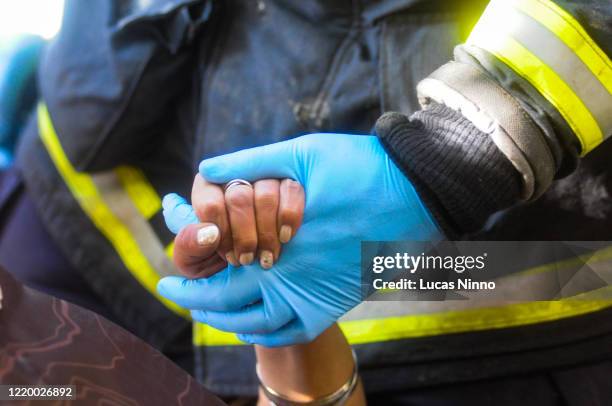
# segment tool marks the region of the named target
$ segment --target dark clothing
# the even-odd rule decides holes
[[[78,305],[89,309],[108,318],[112,318],[105,304],[80,274],[61,253],[56,244],[47,232],[36,211],[32,200],[25,190],[21,176],[15,168],[11,168],[4,172],[0,173],[0,265],[11,272],[17,279],[35,289],[56,297],[64,299]]]
[[[612,386],[609,381],[612,371],[612,361],[608,360],[600,362],[533,374],[513,376],[502,379],[493,379],[450,385],[443,385],[435,387],[368,397],[368,406],[449,406],[516,406],[601,406],[608,405],[612,399]]]
[[[70,162],[87,176],[128,164],[140,167],[159,195],[175,191],[187,196],[200,159],[285,139],[309,132],[337,132],[368,133],[384,110],[409,114],[419,109],[414,89],[417,82],[451,58],[454,46],[461,42],[463,16],[481,13],[483,2],[425,1],[404,0],[368,1],[313,0],[307,1],[153,1],[147,8],[127,7],[133,2],[68,1],[63,30],[45,53],[40,71],[41,91],[59,140]],[[609,309],[581,316],[513,328],[411,338],[356,346],[366,388],[375,393],[478,380],[495,374],[499,377],[593,362],[609,355],[612,320]],[[20,147],[18,163],[41,220],[62,253],[106,304],[117,320],[163,351],[181,347],[192,323],[169,310],[132,275],[110,242],[83,211],[58,171],[33,121]],[[246,345],[210,345],[196,348],[196,375],[207,387],[222,395],[247,395],[256,392],[253,349]],[[553,223],[525,215],[527,209],[519,208],[517,221],[543,231],[562,226],[564,217]],[[158,213],[148,220],[164,248],[172,240]],[[586,222],[590,216],[573,207],[571,213]],[[601,228],[599,236],[609,240],[612,228]],[[553,197],[553,204],[559,211],[565,202]],[[606,202],[607,195],[597,195],[597,203]],[[586,176],[590,178],[607,173],[603,170]],[[514,224],[506,223],[503,230],[510,232]]]
[[[129,330],[131,326],[123,324],[121,319],[115,316],[108,304],[92,289],[90,285],[65,257],[47,231],[42,223],[33,203],[33,198],[28,195],[19,171],[13,167],[0,173],[0,266],[8,270],[15,278],[32,288],[91,310],[99,314]],[[186,334],[182,339],[184,343],[180,351],[166,351],[166,355],[187,371],[192,373],[194,361],[190,335]]]
[[[437,104],[428,109],[416,112],[410,120],[404,115],[397,113],[389,113],[377,120],[376,131],[387,152],[397,162],[401,163],[400,167],[418,189],[421,198],[449,239],[461,238],[460,230],[468,230],[475,224],[483,224],[483,213],[492,213],[504,208],[514,205],[521,191],[521,180],[511,163],[499,151],[488,135],[479,130],[468,120],[459,113],[444,106]],[[452,211],[452,216],[445,215]]]
[[[417,111],[415,84],[451,56],[454,45],[459,42],[459,18],[474,4],[467,2],[462,9],[440,14],[440,6],[423,7],[410,0],[379,2],[314,1],[300,2],[270,1],[261,8],[256,2],[159,1],[146,8],[129,9],[106,1],[68,1],[62,30],[43,55],[39,76],[42,98],[46,104],[63,149],[75,169],[96,172],[124,164],[138,165],[160,195],[172,192],[188,195],[196,168],[202,158],[287,139],[307,132],[326,131],[369,133],[383,110]],[[36,121],[26,131],[18,153],[18,164],[44,223],[64,254],[124,324],[161,349],[174,339],[175,332],[190,329],[190,323],[168,310],[135,280],[106,238],[93,225],[70,192],[41,141]],[[159,220],[153,226],[164,247],[172,241],[172,236]],[[217,357],[204,354],[206,362]]]
[[[473,133],[458,133],[454,131],[442,131],[435,137],[436,141],[425,144],[418,139],[412,139],[414,131],[406,131],[404,121],[399,119],[397,129],[388,121],[379,133],[387,150],[397,163],[416,181],[417,189],[445,234],[450,238],[480,231],[492,214],[511,207],[524,200],[517,186],[517,172],[503,169],[509,159],[494,148],[485,153],[488,145],[480,145],[488,135]],[[515,120],[520,120],[522,113],[538,127],[536,136],[542,136],[546,143],[547,151],[551,156],[551,168],[555,179],[564,178],[577,168],[581,147],[576,134],[554,106],[524,78],[519,75],[510,67],[488,52],[465,45],[459,45],[454,51],[454,60],[460,64],[466,64],[481,71],[481,81],[492,80],[517,101],[523,110]],[[612,56],[612,4],[606,0],[573,1],[561,0],[555,2],[574,17],[608,57]],[[419,127],[421,118],[414,115],[415,123],[411,127]],[[501,189],[505,189],[505,197],[495,195]],[[610,140],[599,147],[609,149]],[[474,174],[488,172],[484,179]],[[523,236],[519,238],[529,240],[531,236]],[[455,168],[468,168],[461,171]],[[612,113],[608,107],[608,115]],[[611,134],[603,134],[605,138]]]

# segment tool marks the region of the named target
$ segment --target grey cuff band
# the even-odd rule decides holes
[[[555,162],[549,147],[540,130],[514,98],[485,73],[476,68],[466,64],[455,62],[450,62],[444,65],[418,84],[417,89],[420,102],[425,110],[432,101],[446,106],[459,112],[483,132],[489,135],[499,150],[506,156],[521,175],[523,182],[521,200],[533,200],[545,192],[554,178]]]

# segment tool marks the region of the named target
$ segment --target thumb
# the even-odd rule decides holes
[[[190,224],[181,229],[175,239],[173,258],[175,263],[181,272],[188,277],[207,277],[226,267],[226,264],[217,253],[220,240],[220,232],[217,226],[211,223],[204,223],[200,224]]]
[[[226,183],[236,178],[252,181],[267,178],[291,178],[297,181],[299,172],[297,154],[299,139],[295,139],[241,151],[204,160],[200,163],[199,172],[205,179],[213,183]]]

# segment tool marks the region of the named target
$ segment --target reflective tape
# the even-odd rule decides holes
[[[371,343],[399,339],[518,326],[556,320],[588,313],[612,306],[609,300],[563,300],[565,301],[523,303],[504,306],[429,313],[347,320],[339,323],[351,344]],[[134,216],[138,211],[143,212],[134,201],[133,212],[119,208],[126,202],[114,201],[110,205],[104,196],[111,190],[117,191],[118,178],[93,177],[74,169],[65,155],[54,129],[46,107],[42,103],[38,108],[40,136],[60,174],[84,211],[105,237],[110,241],[127,268],[145,288],[172,311],[185,317],[190,317],[188,312],[157,294],[155,286],[160,275],[147,257],[133,234],[135,228],[123,222]],[[234,334],[223,332],[197,322],[194,326],[193,340],[196,345],[213,346],[242,344]],[[591,257],[596,260],[610,260],[607,252]],[[171,244],[165,249],[168,254],[173,250]],[[127,199],[125,194],[120,200]]]
[[[142,210],[145,200],[133,197],[128,191],[131,187],[132,190],[147,188],[152,188],[144,176],[140,177],[138,168],[123,167],[121,172],[133,174],[122,179],[117,175],[117,170],[93,174],[91,178],[110,210],[127,229],[139,248],[140,254],[146,258],[155,271],[157,278],[179,274],[167,255],[161,242],[151,225],[143,215]],[[137,188],[123,183],[127,179],[135,179]],[[153,197],[159,198],[153,189],[154,195],[150,195],[149,198]]]
[[[492,0],[468,40],[468,44],[479,47],[493,54],[530,83],[555,107],[573,130],[580,142],[583,156],[612,134],[612,62],[572,17],[549,0]]]
[[[568,13],[552,1],[516,0],[508,0],[518,9],[530,16],[544,26],[553,33],[571,49],[576,56],[580,58],[598,80],[605,86],[609,93],[612,93],[612,62],[603,50],[601,50],[579,23]]]
[[[51,118],[45,105],[41,103],[37,108],[39,131],[40,137],[50,157],[63,180],[82,209],[96,227],[112,245],[127,269],[140,284],[159,301],[176,314],[186,318],[190,318],[189,311],[166,299],[157,293],[156,285],[161,276],[144,253],[133,235],[129,227],[125,225],[109,206],[91,175],[76,171],[66,156],[53,126]],[[135,207],[133,213],[138,213]]]
[[[584,104],[602,130],[604,135],[612,133],[612,95],[606,87],[572,49],[567,46],[560,38],[527,15],[513,9],[504,12],[507,24],[523,28],[514,31],[514,38],[533,54],[537,54],[539,59],[548,66],[553,68],[560,78],[565,82]]]
[[[339,325],[350,344],[364,344],[404,339],[517,327],[558,320],[583,315],[612,307],[612,286],[606,286],[559,300],[504,303],[498,303],[471,301],[447,301],[415,302],[397,301],[363,302],[340,320]],[[550,273],[554,280],[571,268],[583,268],[594,272],[604,280],[609,280],[610,268],[612,261],[612,246],[591,253],[568,259],[534,267],[512,276],[514,280],[507,281],[511,284],[523,285],[539,275]],[[205,346],[222,346],[245,345],[234,334],[220,331],[198,322],[194,323],[193,339],[194,345]],[[583,285],[577,280],[577,285]]]
[[[162,207],[160,197],[140,169],[126,166],[120,166],[114,170],[121,183],[123,188],[142,216],[149,221]]]
[[[168,258],[172,259],[173,258],[174,250],[174,241],[171,241],[165,248],[165,252]]]
[[[384,317],[369,319],[342,321],[339,325],[351,345],[362,344],[449,334],[471,332],[523,326],[562,319],[586,314],[612,307],[612,302],[608,300],[570,300],[565,301],[533,302],[507,305],[508,306],[471,309],[428,314],[421,314],[393,317]],[[199,346],[221,346],[244,345],[234,334],[219,331],[197,321],[194,325],[193,343]],[[410,302],[401,302],[406,306],[410,306]]]
[[[576,300],[571,302],[567,301],[534,302],[515,304],[502,307],[483,308],[458,311],[450,311],[437,314],[426,314],[405,316],[366,320],[357,320],[340,323],[341,328],[351,344],[360,344],[401,339],[422,337],[465,332],[471,332],[522,326],[557,320],[589,313],[612,306],[609,301],[581,301]]]

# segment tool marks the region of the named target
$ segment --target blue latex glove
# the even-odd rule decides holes
[[[189,309],[195,319],[222,330],[239,333],[239,338],[245,342],[270,346],[278,346],[311,341],[361,301],[360,242],[368,240],[438,240],[441,235],[411,184],[388,156],[376,137],[338,134],[312,134],[288,141],[205,160],[200,165],[200,174],[209,181],[222,184],[239,177],[251,181],[266,178],[292,178],[303,184],[306,194],[306,204],[303,224],[296,236],[284,247],[279,260],[271,270],[265,271],[255,265],[227,269],[207,279],[190,280],[179,277],[163,278],[157,286],[160,294]],[[189,223],[189,205],[173,195],[165,200],[164,213],[167,221],[176,230],[179,223]]]

